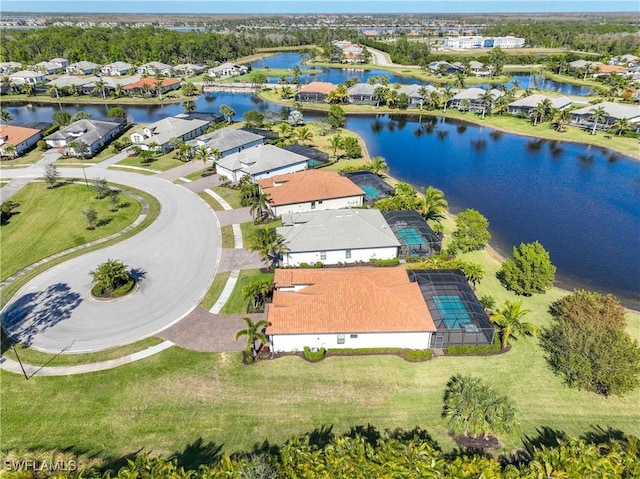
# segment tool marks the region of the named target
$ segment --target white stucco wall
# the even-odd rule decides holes
[[[389,259],[396,258],[398,254],[398,247],[374,248],[351,249],[351,258],[347,258],[347,249],[340,250],[326,251],[326,257],[322,260],[322,251],[306,252],[291,252],[284,255],[283,262],[284,266],[297,266],[301,263],[307,263],[311,264],[319,261],[328,265],[336,264],[340,262],[344,263],[367,262],[372,258],[381,259]]]
[[[287,166],[274,169],[267,171],[260,172],[252,175],[253,180],[256,181],[264,178],[268,178],[282,174],[294,173],[295,172],[305,170],[307,169],[307,159],[298,163],[295,163]]]
[[[274,352],[287,352],[302,351],[305,346],[330,349],[384,348],[428,349],[430,345],[432,332],[404,332],[402,333],[357,333],[355,339],[351,333],[344,333],[344,344],[338,344],[338,334],[311,334],[289,335],[271,335],[270,340]]]
[[[324,210],[332,210],[353,207],[359,207],[363,205],[363,195],[356,196],[341,198],[329,199],[320,201],[316,201],[313,208],[311,202],[305,202],[287,205],[275,206],[270,208],[274,217],[287,213],[297,213]]]

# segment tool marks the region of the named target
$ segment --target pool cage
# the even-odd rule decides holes
[[[442,246],[442,240],[431,228],[423,217],[415,211],[411,210],[383,211],[382,213],[401,245],[399,253],[399,258],[404,260],[407,256],[422,257],[428,257],[434,254],[440,253]]]
[[[492,343],[495,328],[464,276],[459,270],[408,270],[409,279],[413,282],[417,282],[430,312],[437,329],[436,333],[432,335],[431,348],[441,349],[453,345],[487,345]]]
[[[376,201],[392,195],[395,193],[395,189],[383,180],[380,176],[369,171],[363,170],[364,171],[346,172],[342,174],[347,177],[365,192],[365,200],[368,205],[372,204]]]
[[[309,169],[317,168],[328,164],[331,162],[329,158],[329,154],[321,151],[316,148],[308,146],[296,144],[288,145],[281,147],[284,149],[303,156],[309,158],[308,165]]]

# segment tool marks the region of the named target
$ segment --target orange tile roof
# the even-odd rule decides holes
[[[595,65],[591,68],[597,73],[622,73],[626,71],[626,69],[624,66],[614,65],[610,65],[601,63],[597,65]]]
[[[272,205],[277,206],[305,202],[364,195],[364,191],[347,178],[333,171],[311,170],[281,175],[257,181],[264,194],[269,195],[269,200]]]
[[[267,334],[289,334],[418,332],[437,331],[417,282],[410,282],[405,268],[387,268],[361,267],[340,269],[277,269],[274,277],[276,288],[303,284],[308,286],[298,291],[275,291],[272,303],[268,305],[267,318],[270,324],[267,328]]]
[[[138,88],[142,88],[145,84],[146,85],[151,88],[156,88],[156,78],[146,77],[148,78],[143,78],[133,83],[129,84],[124,87],[125,90],[130,90]],[[180,79],[174,78],[166,78],[168,79],[163,79],[162,83],[162,87],[172,86],[180,83]]]
[[[300,88],[298,92],[303,92],[318,93],[327,94],[336,89],[338,87],[332,83],[324,82],[320,82],[314,81],[307,84]]]
[[[37,134],[40,133],[40,130],[36,129],[22,127],[4,124],[0,126],[0,138],[6,138],[5,143],[16,146]]]

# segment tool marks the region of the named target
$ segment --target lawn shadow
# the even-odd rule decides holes
[[[183,451],[176,451],[170,456],[170,460],[175,460],[178,467],[182,467],[186,470],[198,470],[200,465],[213,465],[219,461],[223,445],[211,441],[206,443],[201,437],[192,443],[186,445]]]
[[[111,223],[112,219],[113,218],[102,218],[104,219],[100,219],[96,224],[96,227],[100,228],[98,227],[106,226]]]
[[[327,425],[323,425],[315,429],[308,434],[309,444],[318,448],[322,449],[332,442],[335,436],[333,432],[333,425],[325,426]]]
[[[538,435],[532,436],[525,435],[523,439],[523,449],[519,449],[514,453],[507,455],[500,456],[500,462],[503,464],[521,465],[530,462],[536,450],[542,447],[553,448],[558,446],[568,438],[564,431],[547,426],[542,426],[535,429]]]
[[[62,321],[69,318],[74,309],[78,307],[82,301],[80,294],[71,290],[66,283],[58,283],[48,287],[44,290],[23,295],[10,305],[2,314],[0,321],[7,334],[11,335],[15,340],[25,346],[31,345],[34,337]]]
[[[612,441],[620,442],[625,441],[625,433],[620,430],[608,427],[606,429],[598,425],[592,425],[591,430],[583,434],[581,438],[591,444],[595,444],[596,445]]]
[[[130,270],[130,275],[137,283],[146,277],[147,273],[146,271],[140,268],[134,268]]]

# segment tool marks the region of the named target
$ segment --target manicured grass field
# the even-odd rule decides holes
[[[232,225],[228,225],[221,228],[222,245],[221,243],[222,248],[235,248],[235,242]]]
[[[221,186],[217,186],[212,188],[212,190],[225,200],[233,209],[240,208],[242,207],[241,202],[241,195],[239,190],[233,189],[227,187]]]
[[[21,269],[41,259],[53,254],[118,232],[131,223],[139,216],[141,209],[140,203],[125,195],[121,195],[121,203],[128,203],[128,206],[121,208],[116,212],[109,211],[111,207],[107,199],[96,200],[94,190],[80,184],[67,184],[54,189],[48,189],[44,183],[29,183],[11,199],[21,205],[16,210],[19,214],[12,216],[7,224],[3,226],[0,241],[0,259],[2,266],[0,278],[5,279]],[[88,207],[92,207],[98,212],[99,224],[94,230],[88,230],[82,211]]]
[[[35,147],[27,153],[15,159],[10,160],[5,158],[4,157],[0,163],[0,168],[9,167],[19,165],[28,165],[38,162],[42,157],[43,151],[39,148]]]
[[[223,209],[221,205],[212,197],[208,194],[204,192],[201,192],[197,194],[210,206],[213,211],[222,211]]]
[[[200,306],[208,311],[213,306],[218,299],[230,275],[230,272],[224,272],[216,275],[209,289],[205,295],[200,303]]]
[[[158,157],[154,157],[151,162],[142,162],[143,159],[137,156],[128,157],[117,163],[116,165],[134,166],[160,171],[165,171],[174,168],[183,164],[183,162],[174,158],[174,152],[170,152]]]
[[[238,353],[211,354],[191,352],[174,347],[158,355],[114,370],[60,378],[36,378],[26,381],[20,376],[1,372],[3,449],[38,447],[80,449],[104,455],[119,455],[142,449],[169,454],[200,438],[221,444],[226,452],[250,449],[266,440],[274,445],[291,436],[325,426],[333,426],[335,433],[347,431],[351,426],[371,424],[381,429],[422,426],[447,450],[453,447],[440,414],[445,383],[454,373],[467,373],[481,377],[514,400],[518,409],[518,427],[514,432],[500,436],[506,451],[519,446],[524,435],[536,435],[536,427],[549,426],[577,436],[596,426],[617,428],[635,435],[640,434],[639,391],[623,399],[601,397],[594,394],[566,388],[547,368],[535,339],[518,341],[510,353],[486,357],[442,357],[423,363],[409,363],[392,356],[332,357],[313,365],[293,356],[243,367]]]
[[[247,301],[243,298],[242,289],[245,285],[254,280],[273,280],[273,273],[261,273],[260,270],[255,269],[251,270],[241,270],[236,284],[229,299],[221,311],[221,313],[229,314],[240,313],[246,313]]]
[[[252,222],[241,223],[240,225],[243,242],[245,249],[249,249],[249,245],[251,237],[257,228],[262,228],[271,227],[276,228],[282,226],[282,220],[278,219],[267,224],[256,225]]]

